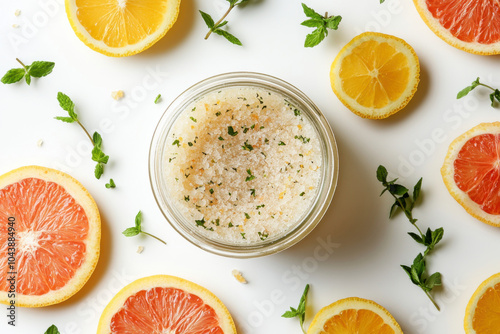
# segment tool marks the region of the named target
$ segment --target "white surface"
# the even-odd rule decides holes
[[[223,14],[227,3],[222,0],[183,0],[179,20],[165,38],[142,54],[122,59],[109,58],[87,48],[73,33],[59,0],[2,2],[0,9],[0,73],[16,66],[15,56],[27,63],[37,60],[56,61],[55,71],[46,78],[33,80],[31,87],[23,83],[0,86],[0,174],[28,163],[62,168],[81,181],[96,199],[103,217],[102,254],[95,273],[81,292],[60,305],[39,309],[18,309],[16,328],[8,326],[4,306],[0,312],[0,333],[42,333],[54,322],[64,334],[94,333],[102,310],[113,295],[126,284],[138,278],[153,274],[170,274],[189,279],[210,289],[224,302],[232,313],[242,334],[300,333],[298,321],[279,317],[290,306],[296,307],[305,283],[311,283],[306,324],[320,308],[344,297],[357,296],[375,300],[391,312],[407,334],[462,333],[464,312],[468,300],[480,282],[498,271],[499,230],[481,223],[468,215],[449,195],[440,177],[439,170],[450,140],[481,122],[499,120],[499,110],[490,108],[486,91],[478,89],[468,101],[455,99],[456,93],[478,76],[496,86],[500,86],[499,57],[482,57],[457,50],[436,37],[425,25],[410,1],[388,0],[381,6],[378,0],[336,1],[307,0],[307,4],[315,9],[344,16],[339,30],[331,33],[321,45],[311,49],[302,47],[306,34],[312,30],[299,25],[305,19],[299,1],[281,0],[251,1],[247,8],[237,9],[229,16],[230,30],[243,41],[244,47],[233,46],[218,36],[202,40],[207,30],[197,10],[201,9],[216,16]],[[169,102],[190,85],[211,75],[236,70],[250,70],[274,75],[290,82],[306,93],[325,112],[337,138],[340,155],[340,178],[336,194],[327,215],[316,229],[298,245],[276,255],[250,260],[234,260],[205,253],[181,238],[165,221],[155,202],[150,188],[147,165],[149,145],[156,124]],[[331,90],[328,76],[331,63],[342,46],[364,30],[376,30],[401,37],[414,47],[421,61],[422,71],[419,89],[407,108],[385,121],[364,120],[351,113],[338,100]],[[406,184],[411,185],[423,176],[424,200],[414,212],[423,228],[444,226],[445,238],[427,263],[431,271],[442,271],[445,289],[434,293],[443,311],[436,312],[422,291],[411,283],[399,264],[409,264],[422,248],[405,235],[412,228],[402,215],[388,221],[389,197],[378,198],[381,187],[374,176],[378,164],[383,164]],[[64,114],[56,100],[57,91],[63,91],[75,101],[80,118],[91,131],[100,129],[104,142],[104,150],[111,158],[103,179],[113,178],[118,186],[113,190],[104,189],[105,181],[94,178],[87,140],[77,126],[56,121],[52,117]],[[138,210],[144,213],[144,229],[166,239],[168,246],[146,237],[125,238],[120,232],[131,225]],[[230,273],[236,267],[249,281],[248,285],[239,284]],[[336,244],[328,256],[319,249],[326,239]],[[109,95],[116,89],[125,90],[125,98],[116,103]],[[404,170],[402,160],[414,161],[411,170]],[[163,101],[156,106],[153,102],[159,92]],[[142,255],[136,252],[138,245],[146,246]],[[14,15],[16,8],[23,10],[19,18]],[[38,139],[43,139],[43,146],[37,147]]]

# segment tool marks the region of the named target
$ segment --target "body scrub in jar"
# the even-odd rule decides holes
[[[333,169],[330,161],[336,152],[325,155],[326,143],[313,119],[291,98],[280,91],[264,85],[243,85],[233,84],[210,89],[180,108],[164,135],[162,151],[159,158],[161,167],[153,173],[159,173],[168,208],[167,219],[176,221],[175,228],[181,227],[181,234],[193,237],[211,246],[240,250],[244,257],[245,250],[257,251],[260,247],[277,246],[299,230],[309,231],[305,217],[311,216],[312,208],[326,204],[318,201],[321,196],[330,200],[334,187],[332,179],[336,177],[336,163]],[[315,225],[326,209],[322,208],[321,215],[314,213]],[[325,182],[329,191],[325,194]],[[204,245],[193,241],[200,246]]]

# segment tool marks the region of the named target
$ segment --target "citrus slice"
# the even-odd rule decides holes
[[[161,333],[192,334],[236,334],[235,326],[231,316],[224,304],[213,294],[206,289],[194,283],[177,277],[164,275],[157,275],[136,280],[122,289],[110,302],[106,307],[101,316],[98,327],[97,334],[118,334],[133,333],[138,334]]]
[[[413,0],[416,7],[420,15],[429,28],[438,36],[449,44],[459,49],[472,53],[486,55],[500,54],[500,2],[497,0]]]
[[[136,54],[149,48],[165,35],[177,19],[181,0],[65,0],[67,16],[72,27],[77,36],[90,48],[105,55],[119,57]]]
[[[331,67],[330,78],[333,91],[344,105],[357,115],[365,118],[376,119],[386,118],[405,107],[414,95],[419,82],[420,67],[418,58],[413,48],[403,40],[394,36],[371,32],[366,32],[356,37],[340,50]]]
[[[450,193],[465,209],[468,213],[485,223],[495,226],[500,226],[500,122],[493,123],[483,123],[471,129],[453,141],[450,146],[443,165],[441,171],[444,182]]]
[[[372,301],[355,297],[340,300],[320,310],[314,318],[306,334],[370,334],[374,333],[381,334],[401,334],[403,333],[399,325],[389,312],[383,307]]]
[[[36,166],[26,166],[0,176],[0,254],[9,254],[9,257],[0,255],[0,303],[8,304],[13,298],[7,292],[15,287],[15,301],[17,306],[32,307],[40,307],[62,302],[80,290],[92,274],[99,258],[100,240],[100,216],[96,204],[85,188],[77,181],[67,174],[48,168]],[[6,279],[14,277],[11,282]]]
[[[466,308],[464,324],[466,334],[495,334],[499,333],[500,323],[500,273],[492,276],[483,282],[474,293],[469,302]]]

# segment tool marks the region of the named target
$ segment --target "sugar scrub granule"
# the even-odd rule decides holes
[[[235,269],[233,271],[232,269],[232,274],[236,279],[239,282],[243,284],[247,284],[248,283],[246,279],[243,276],[241,272]]]
[[[253,244],[274,240],[296,226],[315,200],[322,172],[321,144],[317,133],[310,119],[280,94],[262,89],[237,87],[223,89],[209,93],[185,109],[176,120],[170,131],[164,153],[164,172],[167,190],[179,213],[207,238],[233,244]]]
[[[113,99],[118,101],[119,100],[123,98],[124,96],[124,91],[122,90],[116,90],[118,91],[113,91],[111,94],[111,96]]]
[[[37,142],[37,146],[40,147],[43,145],[44,141],[41,139],[40,138]]]
[[[20,8],[19,10],[18,8],[14,13],[14,15],[17,16],[15,17],[20,16],[21,12]]]
[[[142,246],[138,246],[137,251],[138,254],[140,254],[144,251],[144,247]]]

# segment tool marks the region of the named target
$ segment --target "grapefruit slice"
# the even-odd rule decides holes
[[[101,316],[98,327],[97,334],[126,334],[130,333],[139,334],[165,333],[186,334],[236,334],[235,326],[231,316],[224,304],[213,294],[206,289],[194,283],[177,277],[164,275],[157,275],[139,279],[124,287],[110,302],[106,307]]]
[[[487,55],[500,54],[500,2],[497,0],[413,0],[416,7],[420,15],[429,28],[438,36],[449,44],[459,49],[476,54]]]
[[[98,260],[100,245],[100,218],[97,206],[91,196],[80,183],[67,174],[49,168],[34,166],[26,166],[0,176],[0,254],[4,254],[0,259],[0,303],[9,304],[8,291],[12,288],[6,279],[14,276],[16,292],[15,300],[17,306],[38,307],[59,303],[70,297],[82,288],[94,270]],[[9,260],[5,255],[15,250],[15,255]],[[12,250],[13,240],[8,238],[15,238],[15,246]]]
[[[136,54],[149,48],[165,35],[177,20],[181,0],[65,0],[68,19],[74,31],[80,40],[93,50],[109,56],[121,57]]]
[[[418,57],[412,47],[403,40],[394,36],[379,33],[367,32],[356,37],[345,46],[336,57],[331,67],[330,78],[333,91],[342,103],[354,113],[364,118],[375,119],[383,119],[395,113],[405,107],[412,98],[418,87],[420,68]]]
[[[485,280],[476,290],[467,305],[464,324],[466,334],[493,334],[498,333],[500,326],[500,315],[499,311],[500,307],[500,273],[498,273]]]
[[[399,325],[389,312],[384,308],[373,301],[354,297],[340,300],[320,310],[314,318],[306,334],[370,334],[374,333],[381,334],[403,334]]]
[[[465,209],[468,213],[485,223],[495,226],[500,226],[500,122],[483,123],[471,129],[453,141],[450,146],[441,171],[444,182],[450,193]]]

